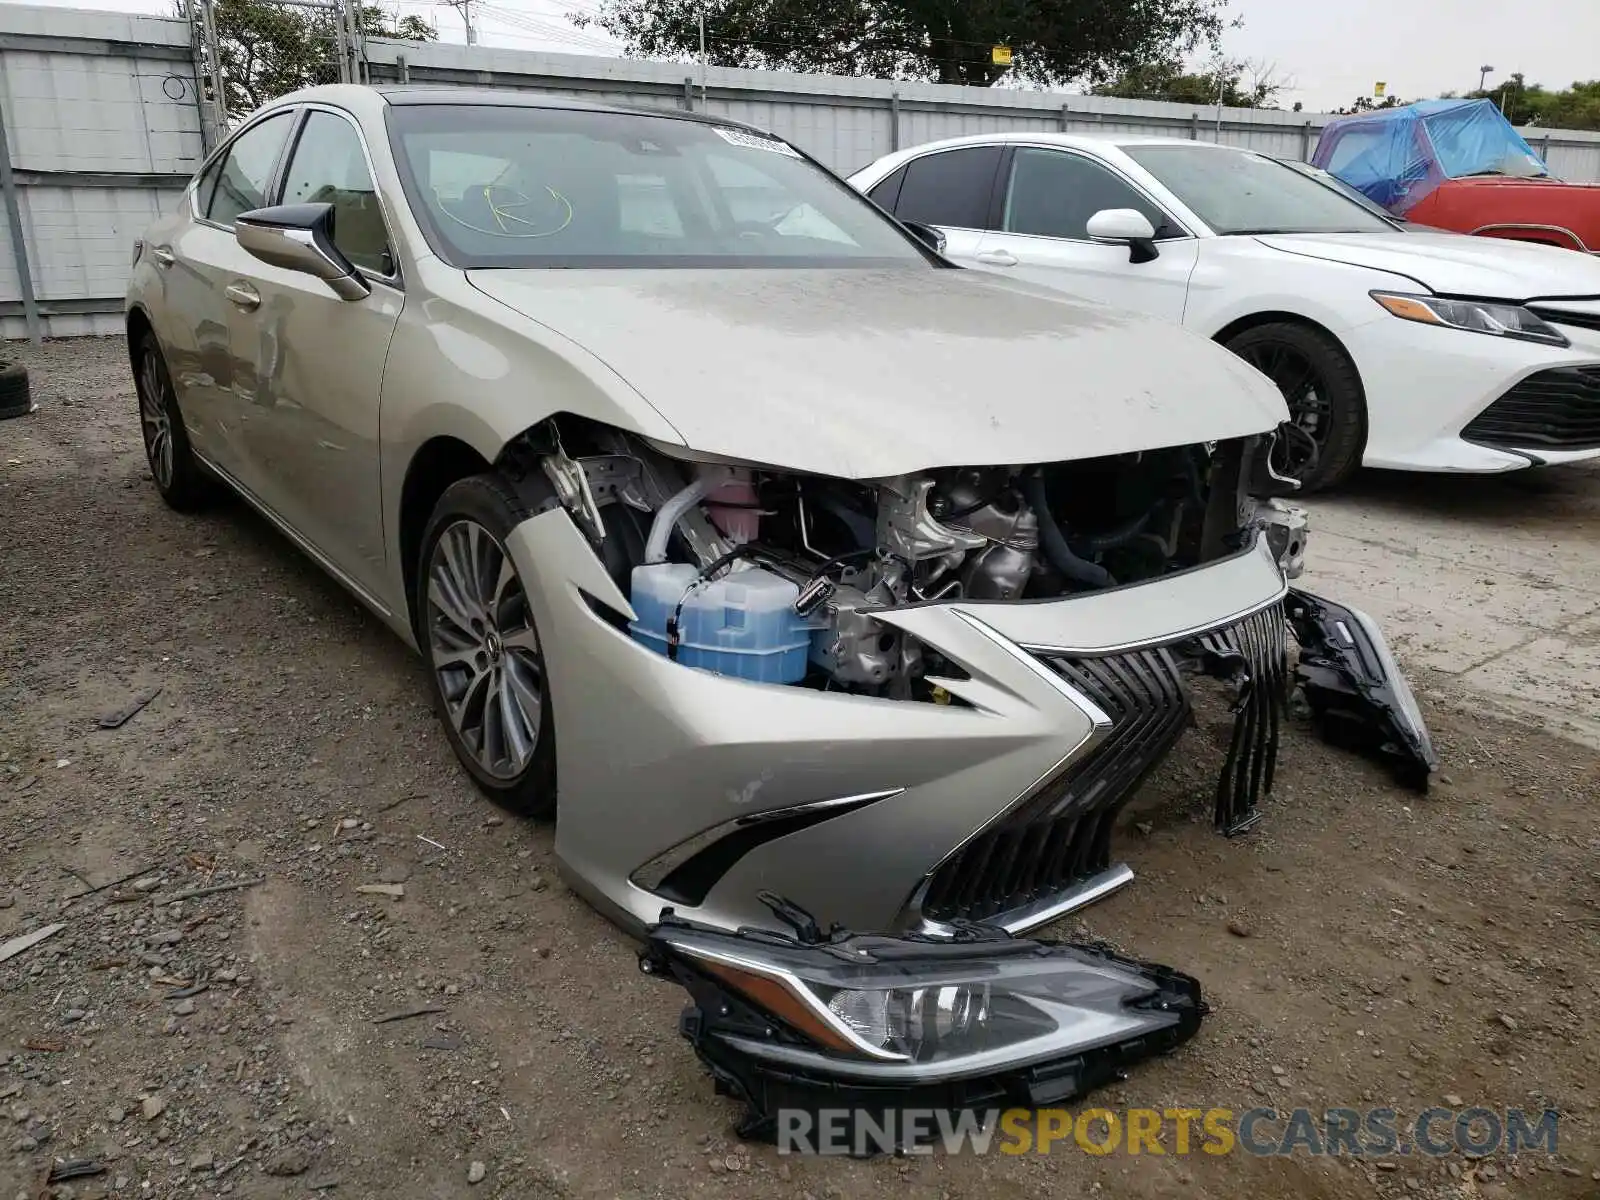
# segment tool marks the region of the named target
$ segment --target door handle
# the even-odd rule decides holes
[[[1004,249],[994,249],[979,252],[975,256],[976,260],[987,265],[1008,267],[1017,265],[1019,261],[1017,257],[1009,251]]]
[[[261,302],[260,296],[255,289],[246,283],[237,282],[225,288],[225,295],[231,302],[244,311],[251,311],[258,307]]]
[[[173,266],[176,260],[175,255],[169,247],[159,246],[152,249],[152,256],[157,266],[164,269]]]

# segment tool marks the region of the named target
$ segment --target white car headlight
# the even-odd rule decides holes
[[[1406,320],[1563,347],[1570,345],[1568,338],[1523,306],[1502,302],[1444,298],[1434,296],[1373,291],[1371,297],[1392,314]]]

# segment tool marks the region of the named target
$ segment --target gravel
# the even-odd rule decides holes
[[[235,502],[189,518],[161,506],[142,460],[123,344],[108,338],[25,350],[41,411],[0,425],[0,614],[0,944],[59,923],[61,929],[0,966],[0,1200],[36,1187],[55,1161],[93,1159],[106,1173],[55,1187],[57,1196],[330,1196],[679,1197],[692,1194],[853,1198],[1156,1196],[1420,1195],[1452,1198],[1491,1179],[1528,1193],[1578,1197],[1600,1166],[1595,1068],[1600,1067],[1600,840],[1594,828],[1600,772],[1594,751],[1487,716],[1476,698],[1421,675],[1416,681],[1453,783],[1422,799],[1290,724],[1276,791],[1255,831],[1230,843],[1210,832],[1208,806],[1225,726],[1204,713],[1185,754],[1152,776],[1117,837],[1139,880],[1056,933],[1097,939],[1200,976],[1214,1011],[1194,1041],[1094,1097],[1109,1106],[1391,1106],[1412,1114],[1439,1101],[1560,1109],[1560,1159],[1333,1161],[1048,1154],[825,1161],[785,1158],[734,1135],[739,1106],[716,1094],[675,1029],[684,994],[637,972],[631,943],[557,883],[550,827],[500,817],[454,767],[409,652],[257,517]],[[118,729],[97,722],[158,685],[162,691]],[[377,1025],[379,1016],[438,1009]]]

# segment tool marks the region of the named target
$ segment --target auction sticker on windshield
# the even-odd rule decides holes
[[[717,126],[715,132],[732,145],[775,153],[795,158],[802,157],[797,150],[780,140],[765,137],[734,128]]]

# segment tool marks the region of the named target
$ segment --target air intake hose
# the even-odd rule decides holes
[[[1074,554],[1050,509],[1044,480],[1041,472],[1036,471],[1026,476],[1024,483],[1025,495],[1038,520],[1041,547],[1052,566],[1069,580],[1090,587],[1102,588],[1114,585],[1114,579],[1105,568],[1085,560]]]

